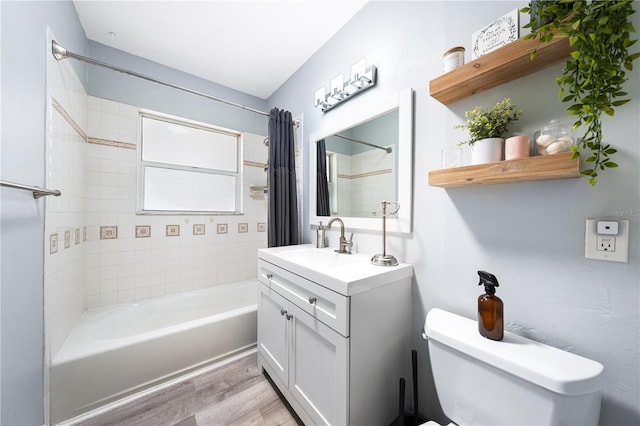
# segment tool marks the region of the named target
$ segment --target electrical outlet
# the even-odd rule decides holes
[[[606,221],[595,219],[587,219],[585,233],[585,258],[626,263],[628,262],[629,228],[629,220],[610,221]],[[606,222],[604,226],[602,222]],[[615,224],[610,223],[615,221]]]
[[[616,238],[612,236],[606,235],[597,235],[597,241],[596,248],[598,251],[602,251],[615,252],[615,244]]]

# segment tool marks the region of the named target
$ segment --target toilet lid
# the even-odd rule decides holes
[[[428,338],[468,355],[479,362],[483,362],[512,375],[562,395],[581,395],[600,391],[602,387],[604,367],[600,363],[566,351],[505,331],[503,341],[495,341],[485,338],[478,333],[477,321],[435,308],[430,310],[425,321],[425,331]]]
[[[426,422],[419,425],[420,426],[441,426],[440,424],[434,421],[428,421]],[[457,426],[453,423],[448,423],[448,425],[446,426]]]

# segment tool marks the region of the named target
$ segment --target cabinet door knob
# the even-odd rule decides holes
[[[309,296],[308,302],[313,305],[315,305],[317,301],[317,298],[315,296],[311,296],[310,298]]]
[[[282,316],[288,315],[287,314],[287,309],[286,311],[283,307],[280,312]]]
[[[269,272],[266,276],[268,280],[271,280],[273,278],[273,274],[270,273]]]
[[[292,320],[290,319],[294,316],[291,314],[286,314],[286,319],[288,320]]]

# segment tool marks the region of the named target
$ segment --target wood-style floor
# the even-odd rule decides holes
[[[154,426],[167,426],[274,425],[296,426],[303,424],[289,409],[267,379],[257,368],[257,359],[254,353],[191,379],[172,385],[78,424],[85,426],[119,425]]]

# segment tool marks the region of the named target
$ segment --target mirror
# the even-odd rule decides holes
[[[310,195],[309,218],[311,226],[317,226],[320,220],[325,224],[333,217],[340,217],[349,229],[381,230],[381,201],[399,201],[400,207],[397,216],[387,218],[387,232],[411,233],[412,203],[413,89],[408,89],[395,96],[373,104],[346,117],[340,117],[339,122],[310,136]],[[322,167],[323,162],[319,158],[325,158],[326,169]],[[317,184],[325,182],[325,186]]]

